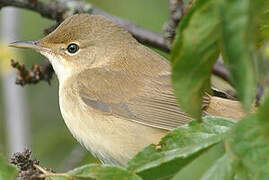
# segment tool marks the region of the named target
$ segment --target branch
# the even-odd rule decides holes
[[[184,14],[184,7],[183,0],[169,0],[169,3],[170,17],[168,21],[164,26],[163,30],[164,34],[164,36],[167,41],[166,43],[170,45],[171,47],[171,45],[176,33],[176,29],[178,25]]]
[[[162,35],[143,28],[128,21],[124,19],[114,16],[88,4],[84,4],[79,1],[73,3],[71,6],[66,3],[57,2],[55,1],[48,3],[44,3],[37,0],[0,0],[0,9],[3,7],[11,6],[30,10],[38,13],[44,17],[57,21],[57,23],[61,22],[65,18],[73,13],[80,12],[86,12],[92,14],[98,15],[102,15],[111,20],[117,23],[131,33],[137,40],[143,44],[156,48],[165,52],[169,52],[170,50],[166,40]],[[214,74],[219,75],[224,79],[227,79],[228,76],[224,73],[226,70],[221,64],[218,68],[214,67],[213,72]],[[44,70],[48,70],[49,73],[52,66],[45,66]],[[176,21],[179,21],[181,17],[177,15]],[[84,7],[91,7],[87,9]],[[180,5],[180,1],[176,1],[179,3]],[[184,12],[185,14],[185,10],[186,12],[185,7]]]
[[[51,2],[47,4],[42,2],[37,1],[23,0],[0,0],[0,10],[2,7],[11,6],[26,9],[34,11],[40,14],[44,17],[55,20],[60,20],[65,12],[67,11],[67,8],[63,3]]]
[[[232,84],[231,78],[229,73],[227,69],[225,68],[224,67],[222,63],[218,60],[215,64],[213,68],[212,73],[220,77],[231,84]]]
[[[12,67],[17,69],[18,70],[17,74],[17,78],[15,83],[19,85],[23,86],[27,84],[35,84],[39,82],[40,81],[45,81],[49,83],[50,85],[50,80],[52,79],[53,73],[54,72],[52,66],[48,60],[43,64],[41,65],[34,64],[30,70],[26,69],[25,66],[26,65],[22,65],[17,62],[13,60],[11,60],[11,63]]]

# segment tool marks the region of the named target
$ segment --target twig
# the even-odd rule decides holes
[[[213,73],[214,74],[220,77],[231,84],[232,84],[231,78],[229,73],[227,69],[225,68],[224,67],[222,63],[218,60],[215,64],[212,71]]]
[[[11,65],[18,70],[17,75],[16,84],[23,86],[26,84],[35,84],[42,80],[48,82],[50,85],[50,80],[52,79],[53,73],[54,72],[52,67],[48,60],[42,65],[40,65],[34,64],[30,70],[26,69],[25,66],[26,65],[22,65],[17,62],[13,60],[11,60]]]
[[[164,36],[167,41],[166,43],[169,44],[170,47],[171,45],[176,33],[176,29],[180,21],[184,14],[184,5],[182,0],[169,0],[169,3],[170,17],[168,21],[164,26],[163,30],[164,34]]]
[[[69,179],[73,179],[72,177],[67,174],[63,173],[56,173],[50,172],[40,166],[36,164],[32,165],[41,172],[44,174],[40,174],[36,177],[40,178],[53,177],[61,177]]]
[[[263,86],[260,84],[257,85],[256,94],[256,98],[255,105],[258,106],[259,106],[263,95],[264,95],[264,86]]]

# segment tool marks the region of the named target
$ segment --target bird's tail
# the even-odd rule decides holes
[[[208,94],[206,95],[208,100],[207,105],[208,106],[204,107],[204,112],[209,115],[222,117],[237,121],[238,121],[243,118],[248,114],[244,109],[239,101],[227,99],[209,95]],[[256,112],[255,107],[253,107],[250,112],[251,113]]]

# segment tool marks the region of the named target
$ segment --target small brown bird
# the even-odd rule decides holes
[[[53,32],[39,41],[23,41],[11,43],[10,46],[14,47],[34,49],[48,58],[53,66],[59,80],[59,102],[62,115],[67,126],[76,139],[104,163],[123,165],[139,151],[149,144],[156,143],[169,131],[192,120],[188,115],[181,111],[176,102],[170,80],[170,67],[168,61],[156,53],[139,43],[126,31],[104,17],[85,14],[80,14],[68,18]],[[209,96],[204,99],[205,114],[222,116],[239,120],[244,114],[238,102]]]

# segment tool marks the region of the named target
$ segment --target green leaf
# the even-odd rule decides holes
[[[86,180],[84,179],[93,180],[142,180],[141,178],[134,173],[128,171],[122,168],[107,165],[93,164],[88,164],[70,171],[65,174],[70,176],[73,180]],[[54,177],[49,177],[51,178],[47,178],[47,180],[66,180],[70,178]]]
[[[269,135],[268,131],[269,127],[269,119],[268,121],[269,113],[269,97],[267,97],[257,113],[242,120],[228,133],[226,138],[221,142],[217,144],[193,160],[175,175],[172,180],[185,179],[221,180],[231,180],[235,179],[239,180],[258,179],[269,179]]]
[[[231,179],[232,175],[233,175],[232,160],[226,153],[225,155],[225,149],[223,143],[219,143],[210,149],[192,162],[179,172],[176,176],[172,178],[172,180],[185,179],[201,179],[206,180],[213,179],[211,180],[219,179],[217,180],[224,179]],[[192,172],[195,171],[195,173]]]
[[[218,41],[219,37],[218,28],[219,21],[217,17],[215,6],[215,1],[209,0],[198,0],[185,16],[180,23],[171,53],[172,69],[172,85],[175,90],[175,94],[182,109],[197,119],[200,118],[202,110],[201,105],[204,91],[210,91],[210,79],[212,67],[219,54],[219,48]]]
[[[186,6],[192,1],[190,0],[183,0],[183,4]]]
[[[14,166],[10,165],[5,161],[1,155],[0,156],[0,180],[15,180],[18,172],[17,173],[17,169]]]
[[[254,60],[254,54],[256,46],[255,36],[256,32],[255,32],[257,16],[260,12],[261,8],[263,5],[264,0],[246,0],[242,1],[234,0],[219,0],[219,16],[221,20],[220,26],[221,30],[222,51],[223,57],[227,66],[231,73],[232,80],[237,91],[238,97],[242,102],[245,108],[249,109],[254,101],[255,94],[256,82]]]
[[[258,29],[259,27],[258,31],[258,35],[257,40],[258,46],[259,46],[263,45],[266,40],[269,40],[269,2],[267,2],[269,1],[265,2],[265,4],[263,8],[262,14],[261,14],[258,22],[259,24]]]
[[[263,21],[261,26],[260,28],[260,32],[258,38],[258,44],[259,46],[263,44],[266,40],[269,40],[269,10],[268,10],[262,19],[262,21]]]
[[[258,53],[260,58],[258,59],[256,65],[257,63],[257,75],[259,84],[263,87],[265,87],[269,85],[268,81],[269,75],[269,42],[267,42],[260,48]]]
[[[269,97],[267,97],[263,105],[261,106],[256,115],[250,116],[239,122],[232,131],[232,135],[229,140],[230,145],[234,158],[238,159],[240,163],[241,168],[245,169],[241,175],[242,177],[242,174],[250,179],[269,179],[269,137],[268,132],[269,122],[268,118],[269,112],[268,113],[269,105]]]
[[[135,172],[141,176],[145,180],[157,179],[162,179],[162,180],[171,178],[173,176],[180,170],[200,156],[202,154],[208,151],[208,149],[218,143],[224,138],[227,131],[235,124],[229,121],[218,118],[210,117],[204,118],[202,123],[199,123],[196,121],[180,127],[171,132],[166,136],[162,139],[158,146],[151,145],[147,147],[142,151],[136,155],[133,159],[128,162],[127,168],[130,170]]]
[[[177,173],[173,176],[172,180],[188,179],[219,180],[230,180],[235,179],[239,180],[258,179],[269,179],[269,135],[268,131],[269,127],[269,119],[268,121],[269,113],[269,95],[263,103],[256,114],[249,116],[242,120],[233,127],[231,131],[225,130],[220,127],[216,127],[205,124],[208,129],[214,128],[216,131],[216,137],[222,135],[222,138],[215,144],[205,150],[189,161],[182,164],[177,164],[180,168]],[[183,138],[179,144],[177,139],[170,139],[170,143],[167,143],[171,148],[177,144],[182,147],[184,140],[184,134]],[[190,143],[194,143],[195,135],[191,136],[196,133],[192,131],[190,133]],[[203,144],[204,140],[198,140],[197,143]],[[206,138],[207,142],[210,138]],[[170,138],[175,137],[170,135]]]
[[[234,178],[232,179],[241,180],[251,180],[251,178],[249,176],[248,170],[241,165],[243,164],[239,164],[236,168],[236,173],[235,171]]]
[[[269,143],[269,118],[268,120],[269,116],[269,96],[267,96],[267,97],[264,101],[262,106],[259,109],[257,115],[256,115],[259,122],[261,128],[261,132],[268,143]]]

